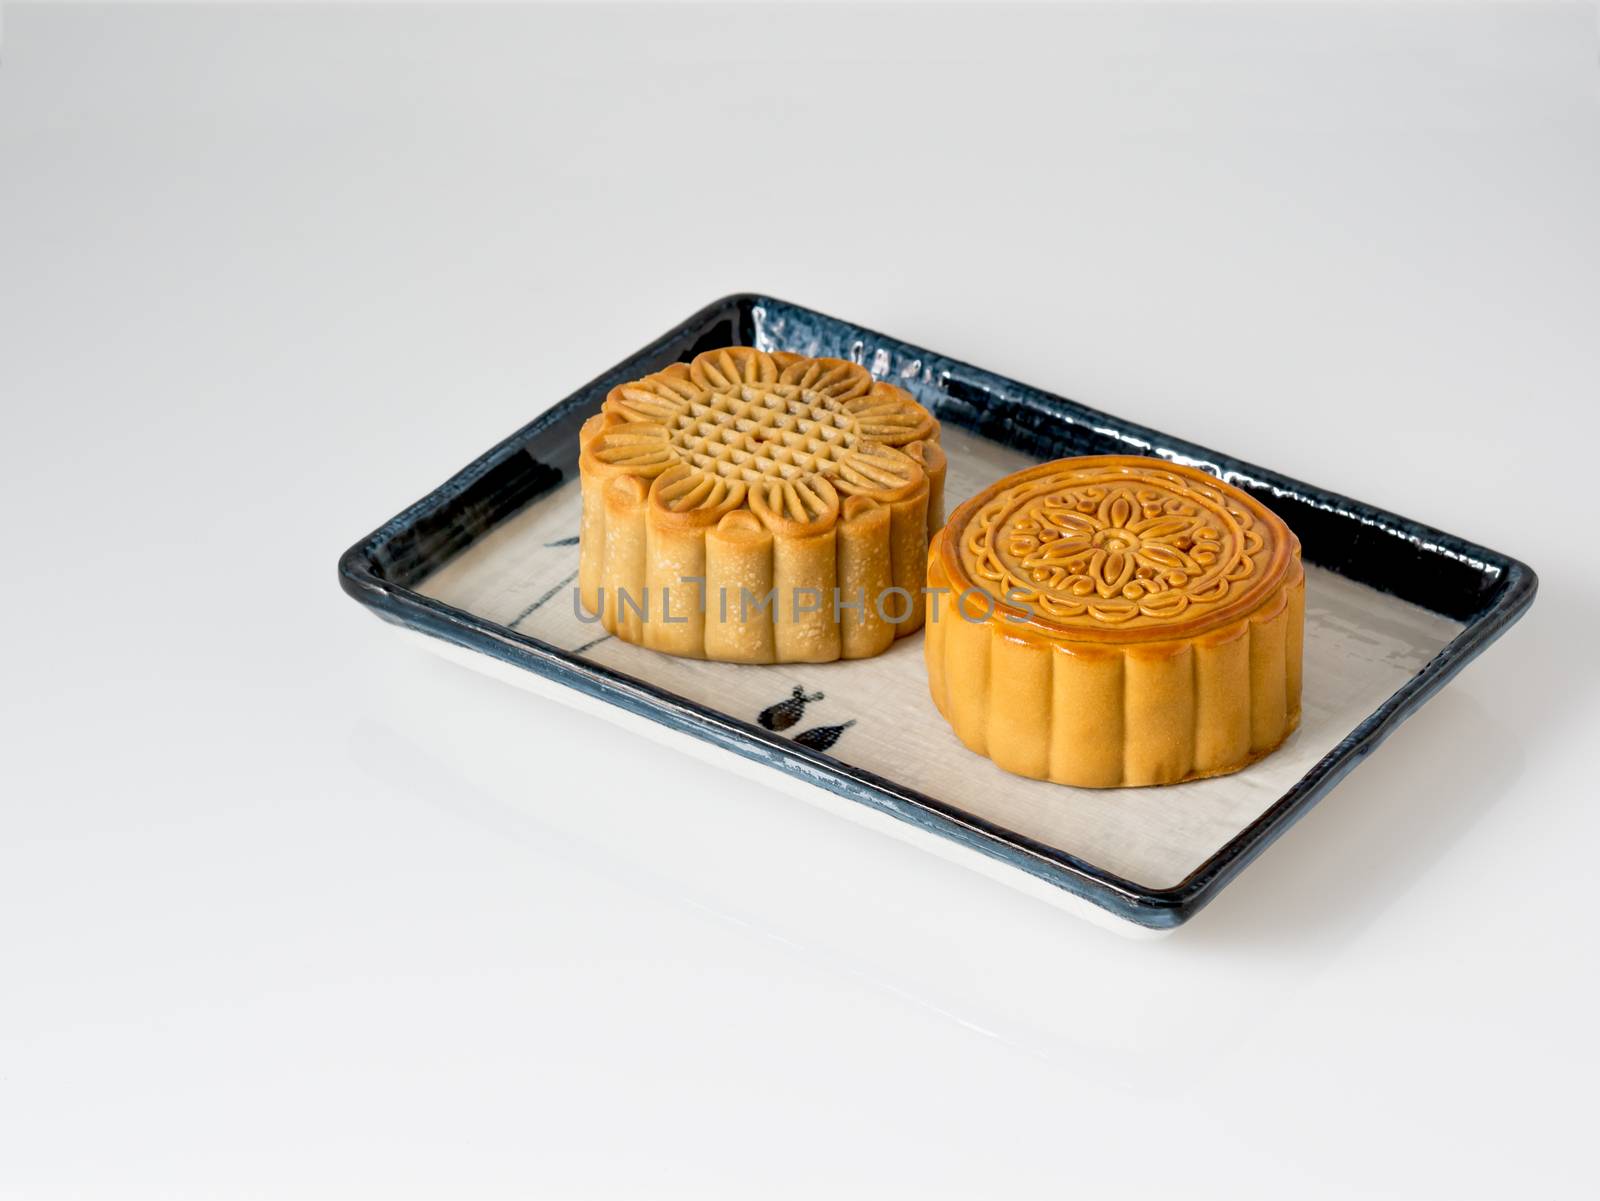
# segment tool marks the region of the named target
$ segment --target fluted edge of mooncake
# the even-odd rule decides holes
[[[872,657],[924,626],[925,559],[929,537],[942,526],[946,459],[934,437],[900,447],[921,468],[910,487],[880,496],[842,494],[823,475],[812,479],[821,510],[808,520],[797,520],[754,496],[740,503],[678,511],[666,499],[680,475],[672,469],[649,479],[597,470],[587,453],[579,457],[582,495],[579,602],[610,633],[631,643],[678,656],[742,663],[824,662]],[[579,441],[587,445],[606,423],[599,415],[586,424]],[[821,609],[798,614],[816,595],[822,598]],[[768,607],[758,603],[775,589],[776,600]],[[758,602],[741,605],[746,592]],[[618,602],[624,592],[636,603]]]
[[[1172,784],[1236,771],[1276,749],[1298,725],[1300,715],[1305,576],[1297,540],[1281,584],[1246,616],[1193,636],[1153,642],[1105,643],[1042,636],[983,609],[975,597],[954,598],[941,553],[942,529],[929,544],[928,586],[938,599],[930,603],[924,650],[932,699],[964,745],[1015,774],[1078,787],[1103,788]]]

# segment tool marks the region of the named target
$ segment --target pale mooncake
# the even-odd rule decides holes
[[[1278,747],[1299,722],[1305,577],[1297,537],[1257,500],[1197,469],[1144,457],[1108,456],[1059,460],[1005,477],[958,508],[930,548],[928,574],[931,598],[925,652],[932,698],[963,744],[1016,774],[1082,787],[1159,785],[1234,772]]]
[[[579,600],[610,632],[627,641],[674,655],[747,663],[818,662],[874,656],[923,625],[925,568],[930,534],[941,526],[944,467],[937,420],[905,392],[851,362],[736,347],[712,351],[613,390],[580,433],[582,506]]]

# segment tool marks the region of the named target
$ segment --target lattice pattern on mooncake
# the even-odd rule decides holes
[[[614,389],[583,431],[580,464],[586,501],[581,580],[584,603],[621,636],[676,653],[754,661],[815,660],[876,653],[922,624],[922,561],[929,533],[942,519],[943,458],[937,447],[938,426],[931,414],[902,390],[843,360],[770,354],[743,347],[714,351]],[[670,589],[668,562],[722,561],[717,549],[744,538],[751,580],[765,580],[760,558],[792,588],[833,590],[845,576],[916,594],[905,620],[860,623],[871,631],[851,638],[849,619],[832,619],[833,632],[813,630],[808,642],[776,620],[773,639],[751,633],[737,646],[723,649],[717,621],[698,610],[687,637],[606,607],[604,596],[658,579]],[[684,549],[683,538],[711,539],[710,548]],[[812,560],[808,572],[794,570],[801,547]],[[630,559],[611,545],[622,539],[637,552]]]
[[[783,508],[799,510],[810,506],[802,491],[807,477],[826,476],[848,494],[892,493],[915,485],[921,469],[897,447],[934,436],[937,427],[930,414],[897,387],[876,383],[862,367],[838,360],[798,359],[780,365],[779,357],[739,348],[715,352],[615,390],[602,411],[609,420],[591,451],[595,461],[648,479],[676,465],[747,488],[776,481],[784,489]],[[723,504],[729,493],[707,488],[678,491],[675,508]]]

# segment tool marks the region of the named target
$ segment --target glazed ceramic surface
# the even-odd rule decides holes
[[[744,294],[716,302],[557,405],[346,553],[339,566],[343,587],[386,619],[570,688],[629,721],[645,720],[860,807],[861,811],[1041,891],[1081,900],[1143,927],[1164,928],[1183,922],[1531,603],[1537,581],[1515,558],[789,303]],[[943,424],[949,502],[957,505],[1008,473],[1066,455],[1146,455],[1199,468],[1269,505],[1299,535],[1305,558],[1304,683],[1300,726],[1275,754],[1233,775],[1166,787],[1116,791],[1081,789],[1011,775],[962,747],[931,703],[918,638],[901,639],[875,659],[814,664],[742,665],[666,657],[626,643],[592,621],[577,597],[582,499],[578,481],[579,429],[617,385],[726,344],[852,361],[910,393]]]

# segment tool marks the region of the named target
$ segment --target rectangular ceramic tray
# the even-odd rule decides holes
[[[344,589],[387,620],[443,641],[483,666],[741,767],[1053,900],[1159,930],[1184,922],[1530,605],[1537,587],[1534,572],[1515,559],[1403,518],[793,304],[744,293],[711,304],[546,412],[345,553],[338,566]],[[1200,467],[1258,496],[1298,532],[1308,567],[1303,724],[1280,751],[1236,775],[1165,788],[1099,791],[1071,789],[1009,775],[960,747],[928,699],[918,636],[901,640],[879,659],[820,665],[740,666],[674,659],[622,643],[582,620],[570,598],[577,568],[577,432],[611,387],[707,349],[732,344],[851,359],[909,390],[941,419],[950,464],[947,511],[992,480],[1027,464],[1072,455],[1138,452]]]

